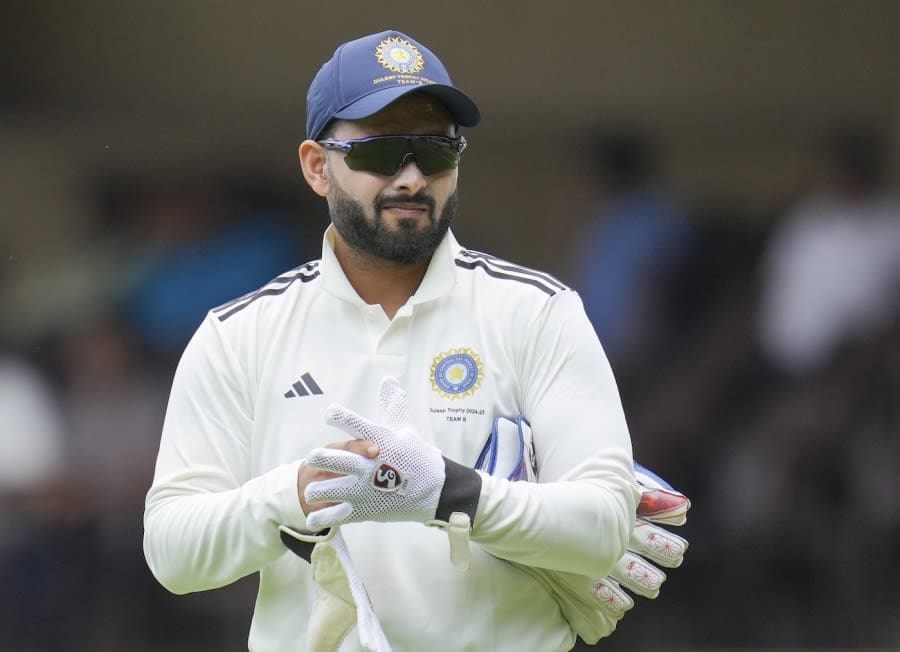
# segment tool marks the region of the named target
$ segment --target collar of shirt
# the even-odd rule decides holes
[[[449,293],[455,283],[455,258],[461,247],[450,230],[448,231],[433,255],[421,284],[407,304],[412,306],[433,300]],[[324,289],[344,300],[361,305],[366,305],[349,282],[334,252],[334,226],[330,224],[324,233],[320,272]]]

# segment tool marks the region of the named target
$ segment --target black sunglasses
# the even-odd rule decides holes
[[[435,135],[387,135],[350,140],[325,139],[316,142],[328,149],[344,152],[346,156],[344,160],[349,168],[359,171],[365,171],[387,176],[393,176],[412,158],[422,173],[427,176],[457,168],[461,154],[468,145],[464,137],[455,138]]]

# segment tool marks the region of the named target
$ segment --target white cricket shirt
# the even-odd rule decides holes
[[[309,564],[283,547],[277,525],[305,526],[295,487],[299,464],[310,449],[347,438],[323,421],[326,407],[334,401],[376,421],[380,418],[376,392],[384,375],[394,375],[408,392],[412,420],[420,436],[458,463],[473,466],[497,416],[524,415],[532,424],[539,483],[513,483],[486,475],[471,535],[471,567],[466,573],[451,565],[446,533],[417,523],[356,523],[341,528],[393,650],[562,651],[574,646],[575,637],[553,599],[534,579],[500,559],[602,578],[625,551],[639,495],[633,476],[631,443],[612,372],[577,295],[551,276],[462,248],[450,232],[435,253],[419,289],[390,321],[379,305],[367,305],[349,284],[334,254],[331,227],[324,236],[322,259],[291,270],[262,288],[210,312],[187,347],[175,375],[154,478],[146,502],[144,548],[150,568],[162,584],[177,594],[216,588],[258,571],[261,582],[248,642],[251,651],[305,650],[305,628],[315,595]],[[361,649],[353,629],[340,650]]]

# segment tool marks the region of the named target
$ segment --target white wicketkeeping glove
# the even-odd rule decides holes
[[[387,377],[382,382],[379,395],[383,423],[375,423],[340,405],[332,404],[326,412],[326,421],[353,437],[373,441],[380,449],[379,457],[372,459],[341,449],[317,448],[310,452],[304,463],[309,467],[340,474],[334,478],[308,483],[304,495],[307,503],[332,502],[336,505],[312,512],[307,518],[307,526],[313,530],[361,521],[378,521],[385,522],[408,521],[436,524],[448,524],[453,511],[474,517],[482,481],[476,472],[443,457],[440,450],[417,437],[410,424],[407,395],[395,378]]]
[[[334,528],[325,535],[308,535],[284,526],[280,526],[281,537],[286,546],[296,554],[310,563],[313,579],[316,585],[316,597],[307,632],[307,647],[310,652],[335,652],[355,624],[362,648],[370,652],[391,652],[391,647],[376,616],[364,584],[358,575],[343,537],[338,528]]]
[[[608,613],[618,620],[633,606],[633,600],[622,590],[622,586],[635,594],[654,600],[658,596],[661,585],[666,579],[666,574],[654,564],[670,568],[678,568],[688,547],[687,540],[657,525],[683,526],[690,506],[689,499],[656,474],[635,462],[635,476],[643,492],[637,510],[635,526],[630,538],[628,550],[618,562],[608,577],[598,581],[593,588],[594,594]]]
[[[294,553],[311,563],[317,597],[307,635],[309,649],[314,652],[334,652],[355,623],[361,645],[370,652],[391,652],[391,648],[375,613],[363,582],[356,570],[338,526],[357,521],[417,521],[446,528],[449,536],[451,562],[465,569],[469,563],[468,536],[481,488],[481,479],[477,472],[443,457],[438,449],[416,438],[410,427],[407,395],[395,378],[383,379],[379,392],[384,424],[376,424],[338,405],[329,406],[325,421],[337,426],[355,438],[372,440],[382,450],[375,461],[344,450],[321,448],[312,450],[304,462],[309,466],[343,475],[332,479],[309,483],[304,493],[307,503],[334,502],[339,504],[309,513],[306,525],[316,533],[300,532],[282,524],[279,529],[282,541]]]
[[[661,478],[635,462],[635,477],[643,491],[628,549],[608,577],[600,579],[514,564],[543,584],[557,600],[562,612],[576,633],[589,643],[593,643],[613,632],[618,622],[635,603],[623,587],[636,594],[652,599],[657,597],[666,576],[654,563],[670,568],[679,567],[689,543],[655,524],[684,525],[690,501]],[[515,481],[535,481],[535,474],[530,426],[521,416],[514,419],[498,418],[474,468]]]

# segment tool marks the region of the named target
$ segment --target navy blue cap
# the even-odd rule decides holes
[[[447,109],[458,125],[468,127],[477,126],[481,115],[474,102],[465,94],[454,87],[447,71],[439,59],[429,49],[401,32],[390,30],[349,41],[338,47],[331,59],[322,66],[311,83],[307,97],[306,138],[317,139],[330,121],[335,118],[353,120],[371,116],[406,94],[416,91],[426,92],[436,97]]]

